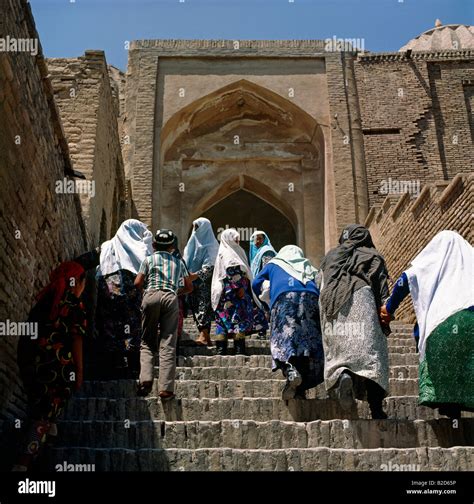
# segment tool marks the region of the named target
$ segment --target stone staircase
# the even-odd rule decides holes
[[[156,381],[152,392],[148,398],[136,398],[135,381],[86,382],[81,394],[72,399],[59,426],[59,439],[45,460],[46,469],[53,470],[56,464],[94,464],[97,471],[157,471],[162,470],[185,471],[206,470],[278,471],[355,470],[370,471],[393,470],[474,470],[474,419],[472,414],[466,414],[458,421],[439,416],[437,411],[418,405],[418,358],[411,335],[411,326],[395,323],[389,340],[390,360],[390,396],[384,401],[389,420],[372,420],[366,403],[357,401],[350,413],[343,412],[336,401],[328,397],[322,385],[310,391],[307,400],[281,401],[281,389],[284,382],[280,372],[272,373],[268,341],[252,338],[247,339],[247,356],[216,356],[214,349],[185,346],[185,339],[179,351],[177,375],[177,400],[162,404],[157,398]],[[184,325],[188,336],[197,334],[189,318]]]

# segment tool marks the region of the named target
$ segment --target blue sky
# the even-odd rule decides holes
[[[86,49],[104,49],[108,62],[124,70],[127,63],[127,52],[124,48],[125,41],[138,39],[169,38],[196,39],[301,39],[354,38],[364,39],[365,49],[372,51],[396,51],[410,39],[433,26],[437,17],[445,24],[457,23],[474,24],[474,0],[293,0],[194,0],[87,0],[30,0],[44,52],[47,57],[72,57],[82,55]]]

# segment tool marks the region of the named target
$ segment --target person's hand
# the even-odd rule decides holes
[[[389,324],[390,322],[393,318],[391,314],[387,311],[386,305],[384,305],[380,308],[380,312],[379,314],[381,321],[385,324]]]
[[[191,280],[192,281],[194,281],[198,279],[198,274],[196,273],[191,273],[190,272],[189,277]]]
[[[240,288],[237,293],[237,295],[239,299],[243,299],[245,294],[245,290],[244,288]]]

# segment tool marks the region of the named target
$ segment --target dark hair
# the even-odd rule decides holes
[[[171,244],[161,244],[154,241],[153,244],[155,250],[158,251],[170,251],[168,250],[174,248],[175,247]]]

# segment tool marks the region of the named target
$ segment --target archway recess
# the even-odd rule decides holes
[[[268,235],[274,247],[277,251],[284,245],[296,243],[296,231],[288,218],[274,207],[255,195],[245,190],[240,189],[217,203],[201,215],[212,221],[215,233],[218,238],[224,229],[231,227],[235,228],[239,231],[241,244],[248,253],[249,237],[258,229],[264,230]]]
[[[324,140],[321,128],[312,117],[289,100],[276,93],[244,79],[237,81],[191,103],[171,117],[160,132],[159,165],[154,177],[153,221],[156,225],[172,227],[178,231],[182,242],[187,238],[189,226],[193,219],[207,212],[210,208],[239,190],[245,190],[272,207],[287,219],[295,231],[295,240],[313,260],[319,260],[324,253]],[[237,204],[235,212],[242,211]]]

